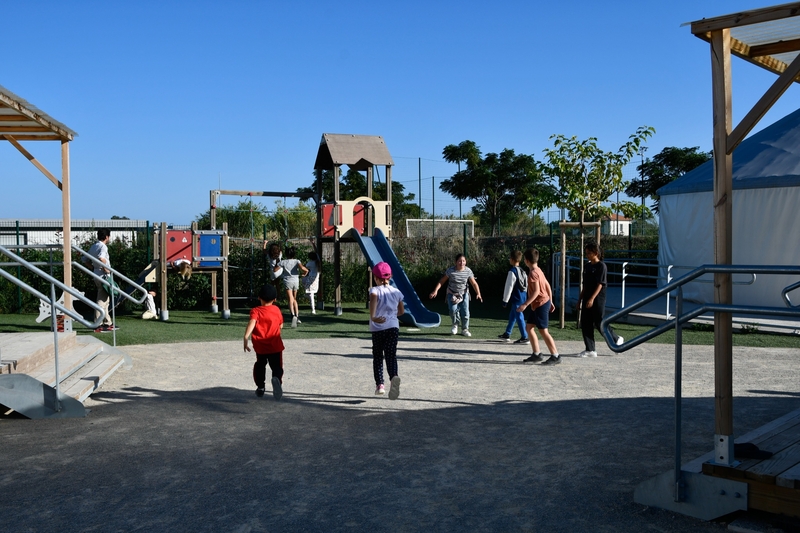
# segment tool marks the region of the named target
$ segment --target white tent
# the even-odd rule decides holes
[[[800,265],[800,109],[741,142],[733,153],[733,198],[732,211],[733,265]],[[660,197],[659,265],[674,265],[671,274],[673,279],[681,276],[697,266],[714,263],[713,198],[713,161],[709,161],[657,191]],[[753,284],[743,284],[751,280],[752,276],[736,275],[733,279],[733,304],[784,307],[781,290],[797,280],[788,276],[760,275]],[[712,275],[706,275],[701,281],[684,285],[684,298],[698,302],[713,302]],[[666,277],[666,269],[662,269],[662,276]]]

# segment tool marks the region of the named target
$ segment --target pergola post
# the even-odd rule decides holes
[[[730,30],[723,29],[711,32],[713,107],[714,190],[713,195],[714,223],[714,247],[715,263],[719,265],[732,265],[732,153],[727,150],[727,141],[732,128]],[[732,363],[732,317],[730,313],[714,312],[715,408],[715,463],[730,465],[734,462]],[[714,299],[717,304],[732,304],[731,273],[716,273],[714,277]]]

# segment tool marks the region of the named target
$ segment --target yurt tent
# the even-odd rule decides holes
[[[733,153],[733,198],[732,213],[733,265],[800,265],[800,113],[799,109],[742,142]],[[658,190],[660,198],[659,261],[660,265],[674,265],[671,274],[674,279],[701,265],[714,263],[713,192],[713,160],[704,164]],[[745,305],[784,306],[781,296],[781,289],[799,280],[785,276],[761,275],[750,285],[751,276],[738,275],[733,278],[733,304]],[[684,298],[698,302],[713,302],[712,275],[707,275],[700,281],[684,285]],[[667,269],[661,268],[663,278]]]

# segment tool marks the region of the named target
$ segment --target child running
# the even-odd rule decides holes
[[[309,260],[306,264],[308,271],[308,275],[303,280],[305,291],[310,300],[311,314],[316,314],[315,305],[315,297],[319,287],[319,274],[321,266],[316,252],[310,252],[308,255]]]
[[[375,395],[385,395],[383,368],[384,358],[390,379],[389,400],[396,400],[399,395],[400,381],[396,356],[399,330],[398,316],[404,315],[403,294],[398,289],[390,285],[392,274],[390,266],[385,262],[381,262],[375,265],[372,272],[377,285],[370,289],[369,296],[370,321],[369,326],[372,336],[373,369],[376,386]]]
[[[252,309],[250,313],[250,319],[244,335],[244,352],[250,352],[249,341],[252,335],[253,348],[257,358],[253,368],[253,378],[257,387],[255,394],[259,397],[263,397],[265,390],[266,368],[268,363],[273,374],[271,380],[274,398],[279,401],[283,395],[282,384],[283,371],[282,356],[284,346],[280,333],[283,323],[283,316],[280,310],[274,303],[277,296],[277,291],[274,286],[269,284],[263,286],[258,295],[260,305]]]
[[[460,253],[455,256],[455,265],[448,268],[429,296],[433,300],[437,295],[440,288],[447,284],[446,297],[449,312],[452,322],[451,335],[457,335],[460,321],[462,336],[471,337],[469,329],[469,321],[470,315],[469,308],[470,294],[467,285],[472,285],[478,301],[483,302],[479,286],[476,281],[472,270],[466,266],[466,257]]]
[[[548,330],[549,320],[549,313],[555,309],[552,299],[552,290],[544,274],[538,265],[539,253],[537,249],[533,248],[525,251],[524,258],[529,271],[527,287],[527,299],[516,309],[522,313],[528,307],[526,314],[526,325],[530,342],[533,352],[531,356],[525,359],[523,363],[534,363],[542,361],[543,357],[540,352],[538,337],[533,328],[538,329],[551,354],[550,358],[541,364],[547,366],[559,364],[561,360],[554,341]]]

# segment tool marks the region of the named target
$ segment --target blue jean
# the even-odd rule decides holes
[[[469,329],[469,303],[470,295],[468,290],[464,296],[463,300],[459,304],[454,304],[452,298],[452,294],[447,294],[447,301],[449,312],[453,325],[457,325],[460,323],[462,329]]]
[[[526,299],[526,293],[521,291],[514,290],[509,303],[510,309],[507,327],[505,331],[505,335],[510,336],[513,330],[515,323],[518,327],[522,338],[527,339],[524,314],[522,312],[518,312],[517,309]]]

